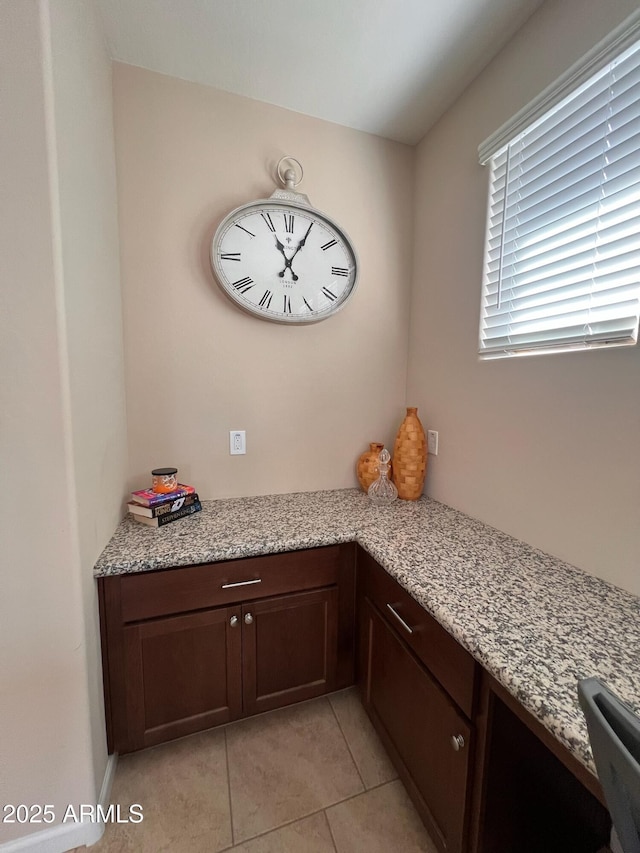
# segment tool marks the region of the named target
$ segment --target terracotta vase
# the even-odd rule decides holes
[[[375,442],[369,444],[369,450],[365,451],[359,458],[356,467],[356,472],[359,484],[365,493],[368,492],[368,487],[379,477],[378,464],[378,458],[380,451],[384,448],[384,444]],[[391,476],[392,469],[390,464],[389,471],[389,476]]]
[[[427,456],[427,444],[425,432],[418,416],[416,407],[408,407],[405,418],[400,427],[395,441],[393,457],[393,481],[398,491],[398,496],[404,500],[417,500],[422,494],[426,474]]]

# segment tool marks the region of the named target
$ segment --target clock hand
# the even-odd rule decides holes
[[[296,255],[305,244],[311,229],[314,223],[312,222],[306,232],[304,236],[300,241],[296,249],[290,259],[290,263],[294,259]]]
[[[288,262],[284,249],[285,248],[284,246],[278,238],[277,235],[274,234],[275,239],[277,248],[282,254],[285,260],[285,262]]]
[[[297,281],[299,278],[292,269],[292,261],[300,250],[305,244],[308,236],[313,225],[313,223],[311,223],[304,236],[300,241],[297,247],[291,257],[287,258],[284,252],[284,245],[276,238],[276,243],[283,255],[285,259],[285,268],[278,275],[283,278],[287,268],[291,271],[291,274],[294,281]]]
[[[297,281],[299,277],[296,275],[291,266],[291,259],[287,259],[285,255],[285,268],[278,273],[279,277],[283,278],[288,267],[289,271],[290,269],[293,281]]]
[[[291,262],[292,258],[287,258],[286,254],[284,250],[284,246],[275,234],[275,238],[277,247],[282,254],[284,258],[285,262],[285,266],[283,270],[278,273],[279,277],[283,278],[288,267],[289,271],[290,270],[293,280],[296,281],[298,280],[298,276],[294,272],[291,266]]]

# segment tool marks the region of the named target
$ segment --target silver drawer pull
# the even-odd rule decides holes
[[[387,607],[394,616],[401,624],[408,633],[412,634],[413,630],[405,621],[396,611],[392,605],[387,603]]]
[[[234,614],[230,619],[230,626],[235,628],[238,624],[238,617]]]
[[[246,613],[244,619],[245,624],[249,625],[253,623],[253,617],[250,613]]]
[[[225,589],[237,587],[261,583],[261,579],[254,579],[245,581],[228,583],[222,584],[222,589]]]
[[[458,751],[464,748],[465,744],[464,737],[460,734],[451,736],[451,743],[454,750]]]

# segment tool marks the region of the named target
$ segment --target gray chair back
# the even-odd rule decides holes
[[[588,678],[578,682],[578,697],[586,719],[590,742],[598,774],[613,823],[624,853],[640,853],[640,718],[597,678]]]

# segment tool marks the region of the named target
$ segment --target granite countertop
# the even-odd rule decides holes
[[[584,719],[577,700],[576,680],[593,675],[601,678],[640,714],[640,599],[428,497],[415,502],[398,501],[387,507],[376,506],[358,489],[333,491],[205,501],[202,512],[157,530],[125,518],[97,562],[94,573],[98,577],[357,541],[567,748],[591,771],[595,772]]]

